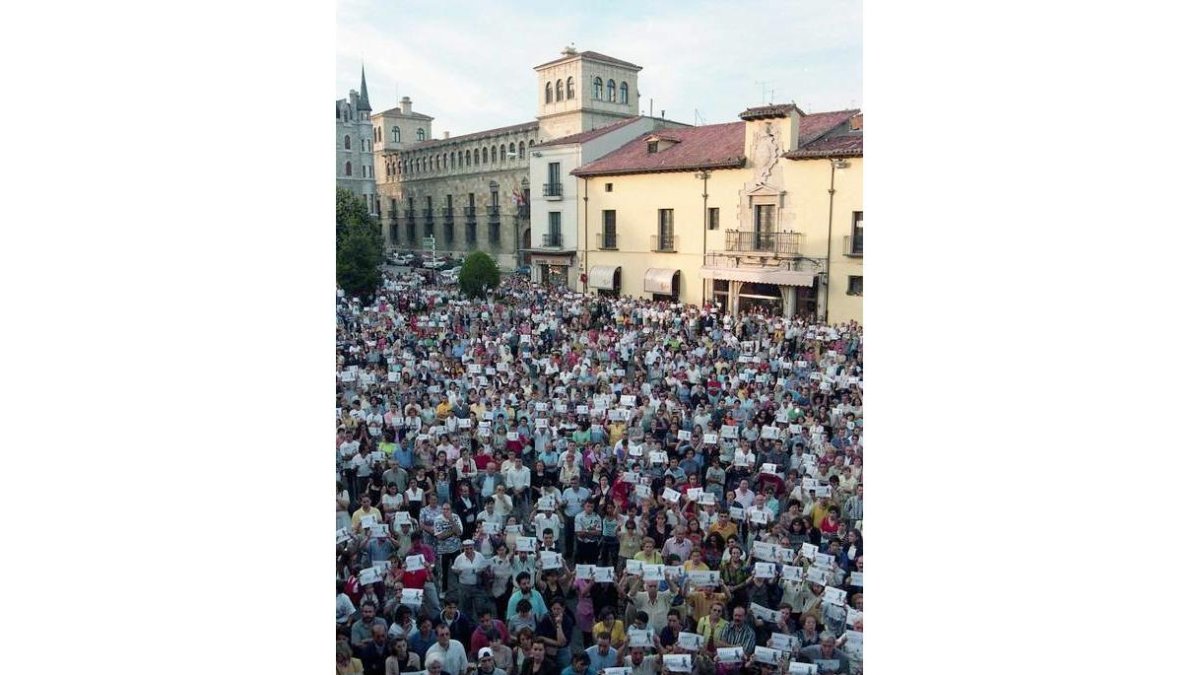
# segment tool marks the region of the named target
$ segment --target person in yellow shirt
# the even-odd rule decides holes
[[[811,515],[812,523],[818,526],[823,522],[829,510],[830,506],[828,498],[821,497],[813,507]]]
[[[369,496],[364,494],[360,498],[360,509],[356,510],[351,518],[351,528],[354,533],[361,533],[362,529],[360,524],[363,517],[368,516],[374,516],[377,524],[384,524],[382,513],[379,509],[371,506],[371,500]]]
[[[451,413],[452,407],[447,396],[443,396],[440,403],[436,406],[436,416],[439,421],[444,421],[449,415]]]
[[[609,436],[609,444],[615,444],[624,438],[626,430],[626,425],[624,421],[614,421],[608,426]]]
[[[623,621],[615,619],[614,610],[610,607],[602,610],[600,617],[600,621],[594,625],[593,633],[597,635],[602,632],[607,632],[610,637],[610,642],[612,647],[619,650],[624,647],[627,638]]]
[[[696,632],[702,636],[702,643],[707,649],[716,650],[716,641],[728,625],[728,621],[723,618],[724,601],[718,601],[711,604],[707,615],[701,617],[697,623]]]
[[[724,541],[727,541],[738,533],[738,527],[731,519],[728,510],[723,510],[719,513],[717,522],[710,526],[709,532],[720,534]]]
[[[633,558],[645,564],[663,564],[663,558],[660,552],[656,548],[656,544],[654,539],[650,537],[644,537],[642,540],[642,548]]]

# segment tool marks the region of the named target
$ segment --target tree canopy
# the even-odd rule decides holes
[[[470,298],[484,298],[488,290],[499,287],[500,275],[498,267],[494,259],[484,251],[475,251],[466,258],[459,273],[459,288],[464,295]]]
[[[384,259],[383,238],[379,223],[370,215],[365,199],[346,189],[338,188],[336,206],[336,273],[338,285],[351,297],[356,296],[365,299],[371,296],[382,282],[381,265]]]

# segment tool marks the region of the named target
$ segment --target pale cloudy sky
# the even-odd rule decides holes
[[[555,59],[568,44],[638,64],[641,105],[645,114],[653,97],[655,114],[665,109],[668,118],[694,125],[697,109],[706,124],[734,121],[740,111],[765,101],[775,103],[795,101],[807,112],[862,107],[862,0],[815,0],[744,3],[731,0],[575,2],[538,0],[485,2],[410,0],[337,0],[337,74],[334,98],[342,98],[360,83],[360,65],[365,61],[370,101],[375,112],[395,106],[401,96],[411,96],[415,110],[432,116],[435,137],[447,130],[456,135],[535,120],[538,90],[534,66]]]

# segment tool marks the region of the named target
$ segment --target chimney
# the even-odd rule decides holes
[[[401,112],[404,114],[411,114],[412,110],[412,104],[411,100],[407,95],[401,99],[400,104]]]
[[[850,119],[849,124],[849,128],[854,131],[859,131],[863,130],[863,117],[862,113],[858,113]]]
[[[449,139],[450,137],[450,135],[449,131],[444,131],[443,139]]]

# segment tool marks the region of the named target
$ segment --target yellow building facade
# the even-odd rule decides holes
[[[740,122],[648,133],[573,172],[582,182],[578,195],[580,264],[587,276],[579,285],[591,292],[649,298],[692,304],[716,304],[731,312],[763,311],[783,316],[806,316],[835,323],[862,322],[862,170],[862,115],[855,110],[805,115],[793,105],[754,107],[742,113]]]

